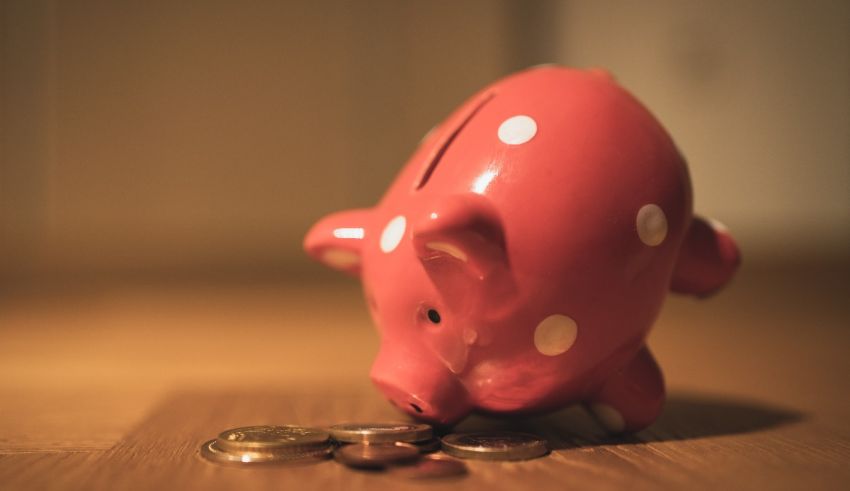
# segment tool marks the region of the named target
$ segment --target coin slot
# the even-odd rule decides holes
[[[451,133],[448,136],[432,157],[415,188],[417,190],[422,189],[427,183],[433,174],[437,166],[451,144],[470,121],[487,103],[493,99],[496,93],[489,93],[483,97],[464,119],[456,129]]]
[[[411,408],[415,411],[420,414],[423,413],[423,410],[417,405],[413,403],[410,403]]]

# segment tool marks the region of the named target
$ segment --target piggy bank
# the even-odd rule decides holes
[[[394,405],[418,419],[437,424],[452,424],[474,411],[490,414],[523,414],[551,411],[573,403],[583,403],[610,432],[636,431],[651,424],[662,409],[665,391],[662,375],[645,341],[668,291],[705,297],[731,279],[739,261],[738,249],[725,227],[692,215],[692,193],[686,164],[670,137],[647,109],[603,71],[545,67],[519,72],[483,89],[427,134],[376,207],[336,212],[316,222],[303,241],[306,252],[318,261],[361,279],[365,297],[382,341],[370,378]]]

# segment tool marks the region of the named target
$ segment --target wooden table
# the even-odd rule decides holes
[[[224,428],[250,424],[281,423],[319,425],[350,420],[399,418],[369,385],[367,373],[378,344],[355,283],[296,283],[90,285],[52,291],[5,292],[0,305],[0,489],[423,489],[427,487],[461,489],[846,489],[850,487],[850,386],[850,309],[847,294],[848,268],[832,264],[821,267],[749,267],[726,292],[705,302],[672,296],[649,340],[667,376],[670,399],[660,420],[648,430],[627,438],[609,438],[577,407],[516,423],[473,417],[461,423],[461,429],[510,428],[538,432],[548,438],[555,450],[547,457],[520,463],[469,462],[470,475],[456,480],[424,483],[410,482],[386,473],[352,471],[330,460],[307,466],[249,469],[221,467],[199,459],[198,446]]]

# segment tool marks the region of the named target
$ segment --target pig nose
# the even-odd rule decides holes
[[[428,368],[409,363],[394,363],[386,361],[386,357],[379,356],[371,371],[372,381],[391,402],[400,409],[416,419],[440,425],[453,425],[471,412],[472,408],[469,394],[460,382],[450,371],[439,365]]]

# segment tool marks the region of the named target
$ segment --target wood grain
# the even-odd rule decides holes
[[[313,465],[249,469],[222,467],[200,459],[198,445],[225,428],[258,423],[326,424],[350,420],[400,418],[369,386],[366,375],[377,341],[354,285],[258,285],[109,288],[72,294],[50,293],[8,295],[0,300],[0,419],[0,489],[422,489],[426,487],[460,489],[718,489],[845,489],[850,481],[850,405],[847,388],[850,307],[846,303],[846,268],[823,268],[748,270],[726,293],[705,303],[675,297],[667,304],[650,341],[668,378],[669,399],[660,421],[647,430],[626,438],[608,438],[578,407],[515,422],[474,416],[461,423],[459,430],[506,428],[537,432],[547,438],[554,450],[548,457],[520,463],[469,462],[471,472],[466,478],[427,484],[408,482],[384,473],[352,471],[330,460]]]
[[[830,425],[808,421],[799,413],[750,401],[703,394],[674,392],[662,419],[651,429],[629,438],[605,438],[586,413],[574,408],[543,417],[514,422],[473,417],[458,429],[512,429],[545,435],[554,449],[548,457],[521,463],[496,463],[469,461],[469,476],[436,485],[462,489],[521,489],[531,484],[537,489],[561,489],[574,487],[648,489],[665,488],[714,489],[721,487],[752,489],[767,485],[773,488],[799,489],[813,484],[834,485],[850,478],[846,464],[848,458],[846,426],[843,435],[836,435]],[[241,393],[181,393],[172,395],[112,450],[94,453],[26,454],[5,455],[0,462],[0,480],[10,486],[103,489],[230,489],[248,487],[255,489],[362,489],[366,488],[419,489],[419,483],[407,483],[389,474],[352,471],[332,461],[309,465],[248,469],[219,466],[202,460],[197,453],[200,444],[225,428],[249,424],[288,423],[319,425],[350,420],[398,419],[398,415],[373,393],[336,391],[327,393],[256,391]],[[48,464],[70,472],[33,473],[25,469],[45,468]]]

